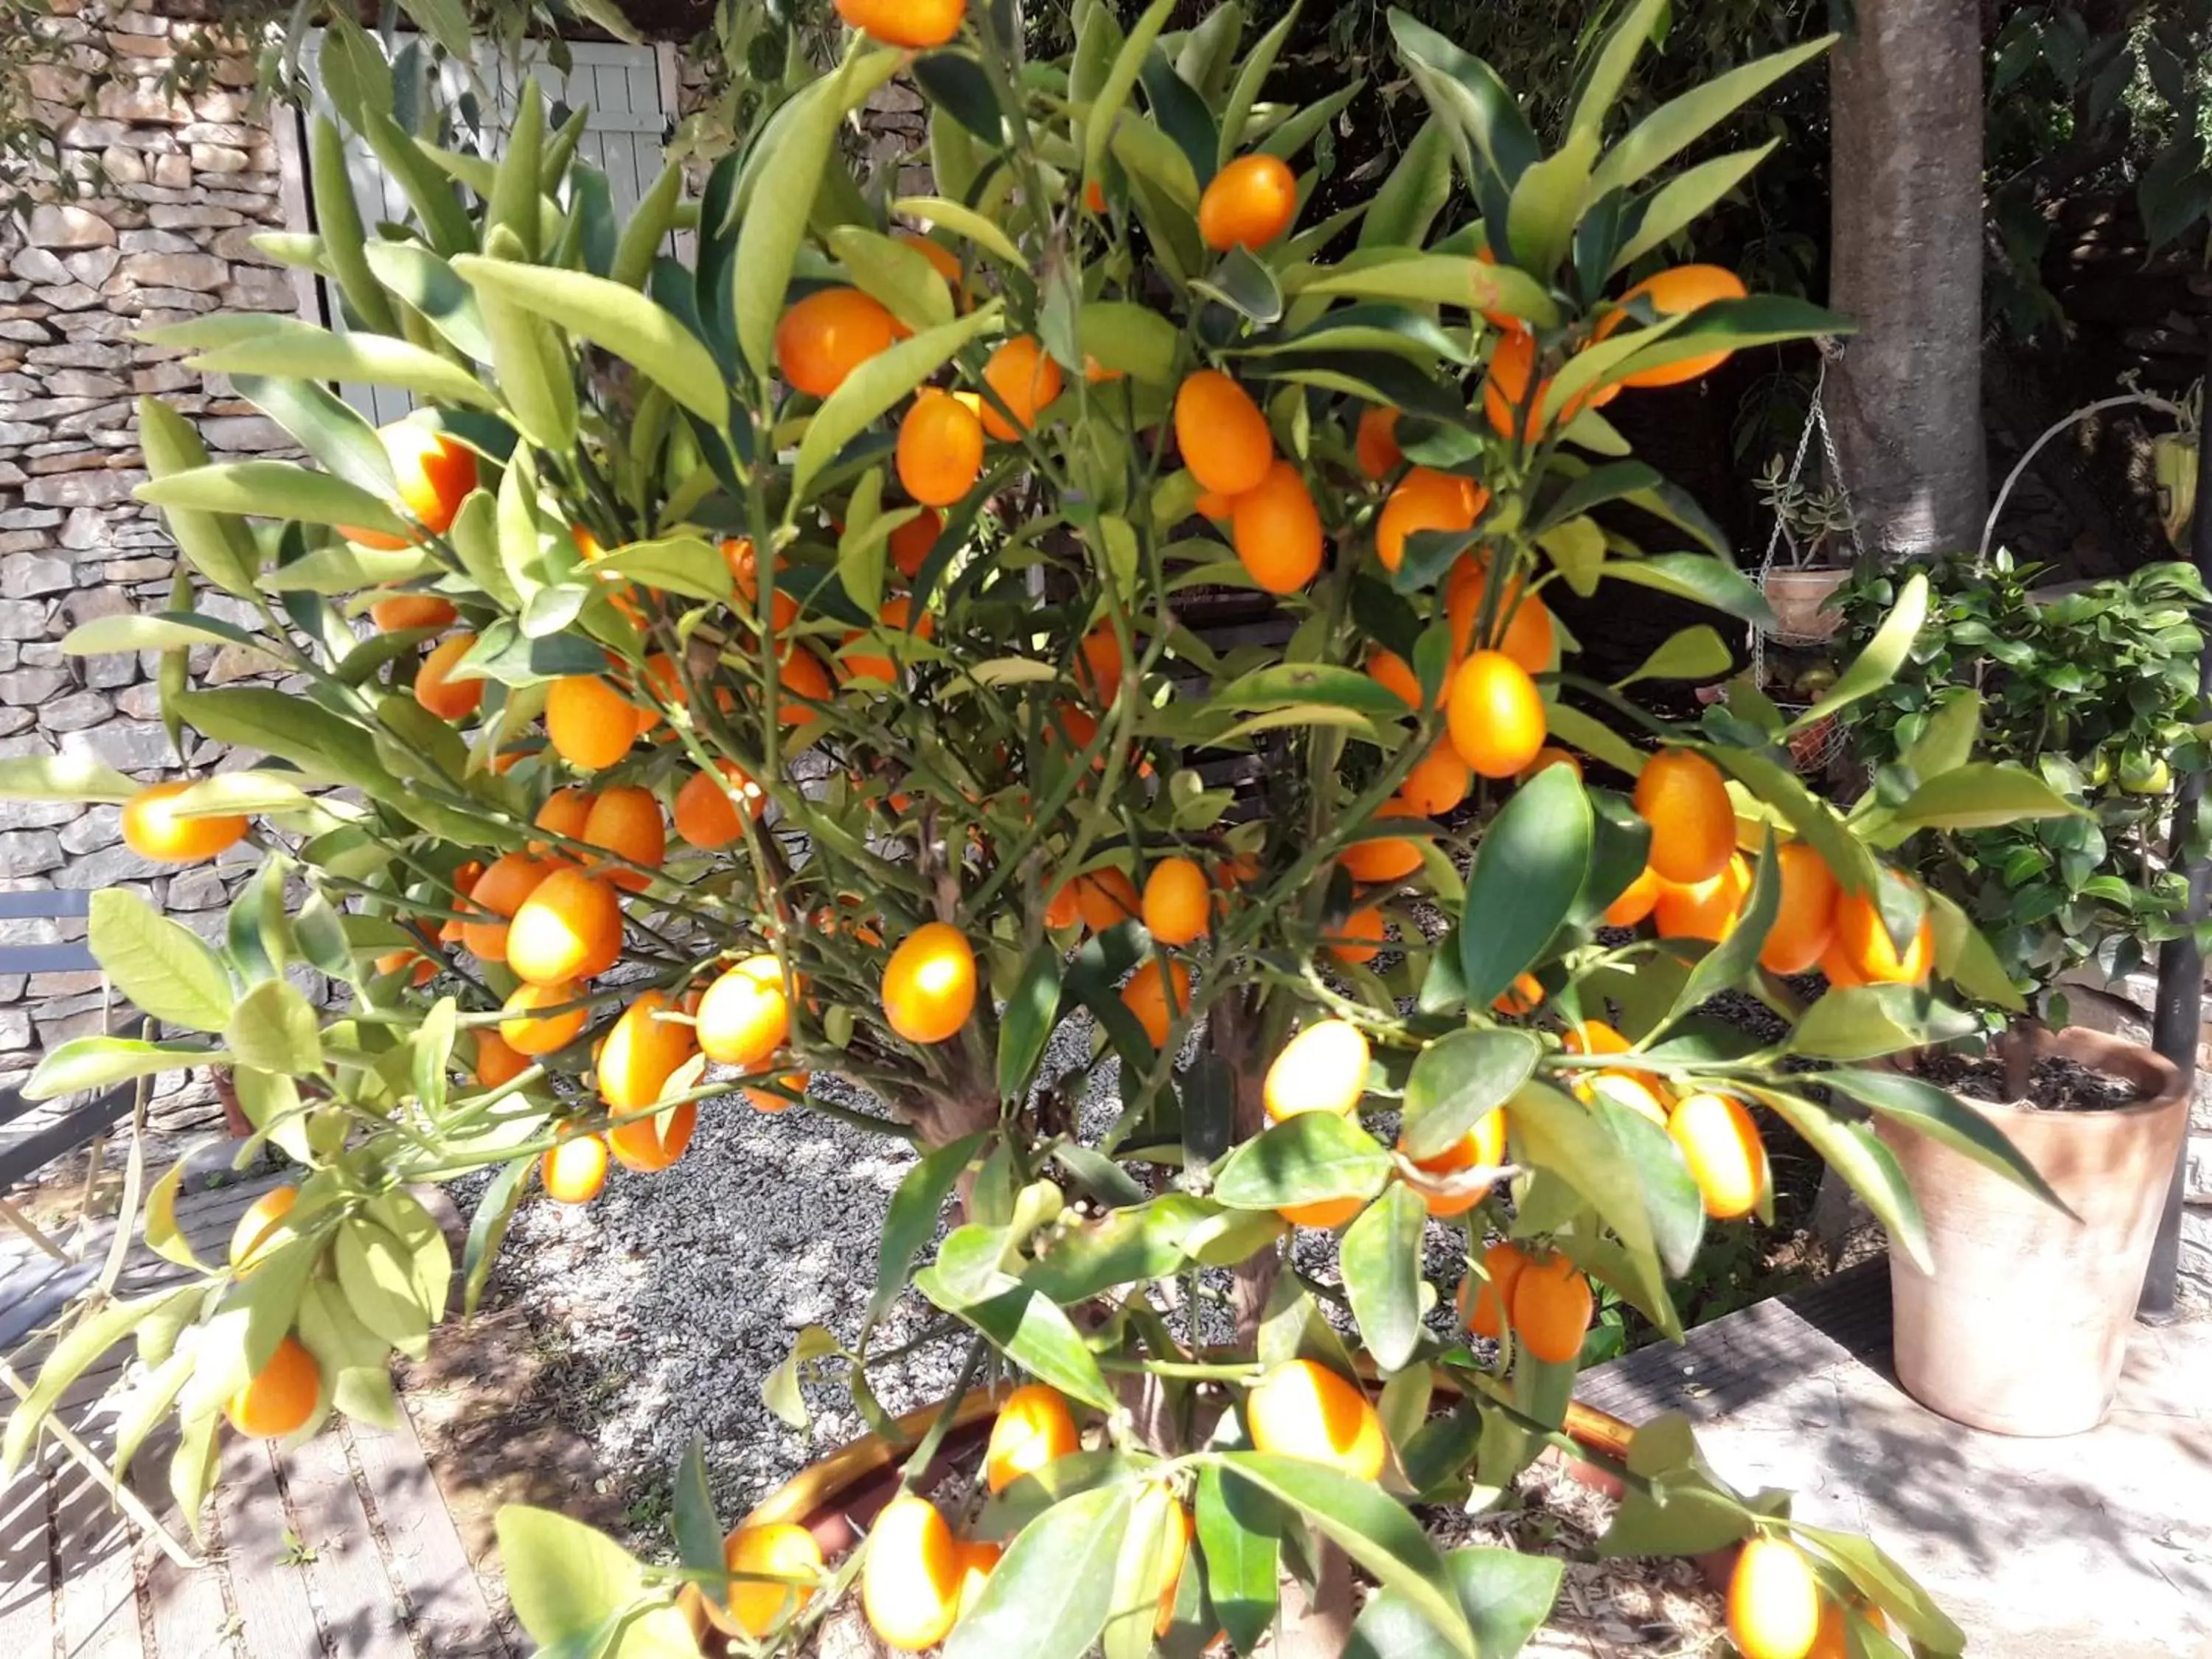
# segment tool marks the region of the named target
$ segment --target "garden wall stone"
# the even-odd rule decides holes
[[[180,365],[181,354],[134,340],[136,330],[220,309],[292,311],[298,302],[290,278],[251,247],[253,232],[284,226],[280,148],[270,124],[250,112],[250,56],[216,56],[200,88],[167,87],[182,42],[200,46],[205,14],[191,0],[52,0],[52,15],[33,24],[59,44],[65,59],[30,70],[36,115],[56,133],[68,171],[25,216],[0,220],[0,757],[89,752],[148,782],[182,771],[159,720],[155,655],[64,658],[58,642],[79,621],[167,604],[175,553],[155,516],[130,496],[145,476],[137,429],[135,398],[151,392],[197,421],[217,459],[287,453],[290,441],[252,405]],[[151,866],[122,845],[116,811],[0,802],[0,888],[88,890],[125,884],[199,930],[212,933],[245,864],[171,873]],[[102,997],[97,979],[0,977],[0,1087],[17,1080],[39,1051],[100,1023]],[[204,1117],[213,1108],[204,1083],[164,1079],[156,1118]],[[0,943],[75,938],[81,925],[0,921]]]

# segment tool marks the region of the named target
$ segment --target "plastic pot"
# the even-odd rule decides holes
[[[2076,1027],[2033,1034],[2037,1056],[2056,1054],[2133,1082],[2145,1097],[2133,1107],[2090,1111],[2033,1110],[1954,1097],[2006,1135],[2074,1212],[2062,1213],[2006,1179],[1912,1128],[1878,1118],[1876,1133],[1897,1156],[1923,1214],[1935,1272],[1932,1277],[1893,1250],[1895,1359],[1900,1385],[1928,1408],[1971,1426],[2014,1436],[2057,1437],[2087,1431],[2104,1419],[2115,1395],[2154,1232],[2186,1127],[2189,1094],[2178,1070],[2147,1047]]]

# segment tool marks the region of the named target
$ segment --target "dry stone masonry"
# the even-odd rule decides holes
[[[218,459],[289,451],[289,438],[223,384],[183,368],[179,354],[134,341],[135,331],[219,311],[295,311],[300,301],[291,274],[263,259],[248,238],[284,223],[283,153],[267,113],[256,108],[250,55],[213,55],[192,86],[178,85],[178,52],[208,27],[193,4],[162,0],[161,13],[128,0],[57,0],[37,26],[53,38],[58,58],[28,70],[38,118],[54,133],[76,182],[49,184],[28,215],[0,221],[0,757],[88,752],[148,782],[182,769],[160,720],[154,654],[64,658],[58,641],[76,623],[166,604],[176,561],[158,519],[130,496],[144,475],[133,410],[138,396],[154,393],[194,418]],[[117,811],[0,802],[0,882],[9,889],[134,887],[165,911],[205,928],[217,924],[227,890],[222,868],[160,872],[121,845]],[[12,1082],[38,1051],[100,1019],[98,977],[44,975],[32,992],[21,976],[0,978],[0,1086]],[[246,678],[250,665],[211,649],[194,653],[194,673],[216,683]],[[60,938],[49,924],[0,922],[12,943]],[[246,623],[246,607],[213,594],[201,608]],[[204,769],[218,757],[197,752],[184,758]]]

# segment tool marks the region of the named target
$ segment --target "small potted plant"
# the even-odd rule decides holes
[[[1798,472],[1786,471],[1782,456],[1772,457],[1755,483],[1761,501],[1774,515],[1778,529],[1776,559],[1765,572],[1761,582],[1775,617],[1771,639],[1784,645],[1823,644],[1835,637],[1844,618],[1831,603],[1850,575],[1847,553],[1853,521],[1848,498],[1836,482],[1808,483]]]
[[[1901,1090],[1943,1089],[2023,1151],[2073,1212],[2013,1202],[1945,1139],[1889,1119],[1876,1127],[1898,1158],[1927,1219],[1934,1275],[1893,1255],[1899,1379],[1923,1403],[1972,1425],[2021,1435],[2078,1433],[2101,1421],[2113,1395],[2163,1194],[2185,1128],[2188,1094],[2175,1069],[2142,1042],[2071,1024],[2062,981],[2120,980],[2144,964],[2146,949],[2186,926],[2186,883],[2163,859],[2163,821],[2174,766],[2197,764],[2188,723],[2196,707],[2202,583],[2190,565],[2166,562],[2058,598],[2038,597],[2035,568],[2000,552],[1987,562],[1961,554],[1931,568],[1936,599],[1897,679],[1846,713],[1856,750],[1875,780],[1869,804],[1904,799],[1937,769],[1966,782],[1954,758],[1972,751],[2017,763],[2078,806],[2074,817],[1934,830],[1899,811],[1872,837],[1978,924],[1990,947],[1981,974],[1960,981],[1986,1009],[1984,1036],[1927,1050],[1902,1065]],[[1872,634],[1890,577],[1857,581],[1841,601],[1853,637]],[[2035,1332],[2036,1364],[2016,1364],[2021,1333]],[[1981,791],[1994,818],[2002,792]]]

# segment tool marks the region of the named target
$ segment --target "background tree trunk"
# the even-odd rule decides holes
[[[1829,384],[1840,455],[1870,554],[1886,562],[1976,545],[1987,507],[1981,389],[1984,110],[1979,11],[1976,0],[1856,0],[1854,27],[1833,60],[1832,306],[1859,323]]]

